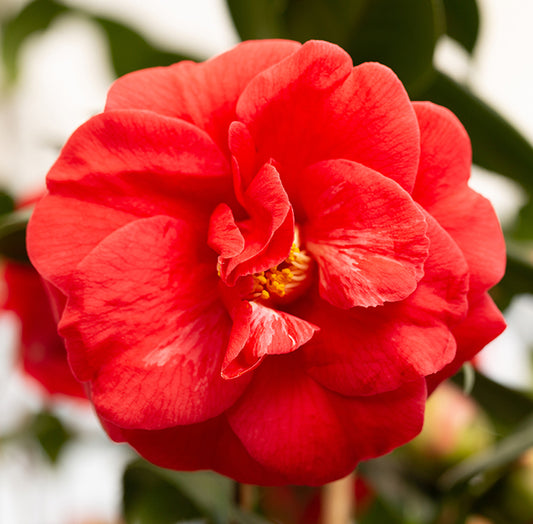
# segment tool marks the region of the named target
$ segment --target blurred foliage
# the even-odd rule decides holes
[[[71,439],[72,435],[65,427],[61,421],[54,414],[46,412],[37,413],[31,422],[28,428],[28,435],[33,435],[35,439],[40,445],[45,454],[53,462],[55,463],[61,451],[67,442]]]
[[[72,8],[54,0],[36,0],[29,3],[18,13],[2,22],[2,56],[8,80],[12,82],[16,80],[19,67],[19,57],[22,46],[28,38],[37,32],[45,30],[61,16],[68,14],[78,16],[91,21],[100,27],[107,40],[111,62],[118,77],[134,70],[150,67],[168,65],[183,60],[192,58],[186,55],[165,50],[155,46],[133,29],[117,21],[92,14],[88,11],[80,8]]]
[[[533,148],[520,132],[501,115],[462,84],[434,67],[434,51],[444,34],[456,41],[471,57],[475,51],[482,17],[476,0],[226,0],[240,38],[325,39],[339,44],[350,53],[354,62],[379,61],[389,66],[398,74],[413,99],[427,99],[448,107],[461,119],[471,137],[475,164],[520,183],[530,200],[509,235],[508,265],[505,277],[492,293],[500,307],[506,307],[516,294],[533,292]],[[471,395],[479,408],[484,410],[495,429],[493,445],[455,463],[436,466],[427,460],[413,460],[413,452],[401,449],[385,457],[361,465],[360,472],[376,492],[373,501],[358,519],[359,524],[465,524],[473,514],[484,515],[496,524],[533,522],[533,464],[523,459],[533,444],[533,400],[530,393],[513,390],[476,373]],[[213,473],[182,473],[166,471],[138,459],[125,470],[123,481],[123,510],[127,524],[190,522],[261,524],[271,522],[266,501],[275,492],[259,487],[253,513],[243,511],[236,502],[233,481]],[[169,64],[187,58],[186,53],[162,48],[119,20],[98,16],[87,10],[52,0],[35,0],[27,3],[23,9],[0,22],[3,62],[7,80],[15,86],[22,47],[30,36],[46,30],[63,15],[76,16],[90,21],[99,27],[108,45],[110,62],[117,76],[142,68]],[[11,196],[0,191],[0,256],[27,261],[24,240],[28,214],[16,211]],[[41,413],[23,431],[39,443],[53,461],[70,436],[59,420],[49,413]],[[296,501],[310,503],[314,491],[291,488]]]

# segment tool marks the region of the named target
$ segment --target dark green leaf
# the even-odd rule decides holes
[[[52,462],[56,461],[63,447],[70,439],[71,435],[65,428],[59,419],[50,413],[43,412],[36,415],[31,424],[29,429],[29,433],[36,438],[43,450]]]
[[[15,207],[14,199],[11,195],[4,191],[0,191],[0,216],[8,214],[14,211]]]
[[[45,30],[58,15],[67,11],[66,7],[52,0],[35,0],[27,5],[23,10],[14,17],[6,21],[2,28],[2,56],[8,81],[12,81],[16,78],[18,69],[18,57],[22,45],[29,36],[38,31]]]
[[[393,68],[400,78],[413,90],[425,84],[431,71],[434,48],[439,36],[445,31],[444,11],[441,0],[260,0],[252,2],[245,0],[227,0],[235,24],[242,39],[282,37],[302,41],[321,39],[336,43],[349,52],[356,63],[367,61],[379,61]]]
[[[29,260],[26,249],[26,229],[31,211],[24,210],[5,215],[0,218],[0,255],[19,262],[29,263]]]
[[[511,242],[508,242],[507,251],[508,249],[506,273],[501,281],[491,292],[491,294],[498,305],[501,309],[505,309],[509,304],[515,295],[526,293],[533,293],[533,262],[530,247],[529,252],[522,252],[516,248]]]
[[[430,85],[419,98],[432,100],[451,109],[459,118],[469,133],[472,142],[473,152],[473,159],[475,163],[489,170],[497,172],[519,182],[529,193],[533,195],[533,147],[515,128],[494,110],[467,89],[442,73],[436,72],[433,80]]]
[[[507,431],[523,421],[528,416],[533,412],[533,400],[527,395],[517,390],[511,389],[492,380],[479,372],[475,372],[475,378],[472,390],[471,395],[501,430]],[[462,380],[460,374],[454,377],[453,381],[461,383]]]
[[[171,482],[154,469],[148,467],[140,461],[128,466],[123,477],[123,514],[128,524],[172,524],[184,520],[202,517],[202,512],[192,499],[181,491]]]
[[[443,0],[446,17],[446,33],[460,44],[472,55],[478,37],[480,17],[477,2],[476,0]]]
[[[283,14],[286,8],[288,0],[226,0],[235,26],[242,40],[252,39],[288,37],[284,27]]]
[[[378,61],[391,67],[404,83],[411,93],[415,93],[425,86],[431,74],[434,49],[438,39],[444,31],[444,13],[441,2],[436,0],[367,0],[364,8],[358,18],[356,27],[352,28],[350,39],[345,48],[352,56],[355,63],[366,61]]]
[[[252,520],[248,514],[240,511],[233,505],[234,495],[234,482],[227,478],[211,472],[178,472],[159,468],[143,460],[138,460],[129,465],[124,475],[124,493],[123,502],[125,515],[128,523],[175,522],[181,520],[201,517],[207,522],[221,524],[228,522],[258,524],[262,524],[262,520]]]
[[[521,208],[516,221],[512,230],[512,235],[514,239],[521,240],[533,240],[533,198],[529,198],[531,199]]]
[[[166,66],[189,58],[184,55],[161,50],[150,43],[135,31],[120,23],[101,17],[94,17],[93,19],[104,31],[109,44],[112,63],[117,76],[121,76],[127,73],[140,69],[156,66]]]

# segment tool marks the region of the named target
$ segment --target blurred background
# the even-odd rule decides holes
[[[355,489],[360,523],[533,523],[533,387],[531,350],[533,346],[533,208],[529,201],[533,191],[533,62],[533,3],[528,0],[254,0],[152,0],[146,3],[139,0],[0,0],[0,191],[0,253],[2,257],[4,311],[0,315],[0,524],[167,523],[182,521],[226,522],[228,493],[233,489],[227,479],[209,474],[166,473],[141,461],[126,447],[109,442],[90,409],[61,375],[43,376],[38,365],[49,345],[58,344],[52,332],[43,337],[41,292],[25,266],[24,231],[28,216],[27,205],[43,191],[46,173],[72,130],[103,109],[107,89],[116,77],[139,68],[169,64],[184,58],[203,60],[249,38],[280,37],[296,39],[323,38],[341,44],[355,61],[378,60],[394,68],[415,100],[429,99],[451,108],[464,123],[472,139],[474,155],[472,186],[493,202],[505,230],[509,253],[507,275],[492,294],[508,319],[509,327],[477,360],[431,398],[424,433],[412,443],[386,457],[361,466]],[[250,512],[231,515],[235,522],[318,522],[318,490],[299,488],[257,490]]]

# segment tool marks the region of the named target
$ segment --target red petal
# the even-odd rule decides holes
[[[285,476],[294,484],[318,485],[340,478],[354,469],[358,461],[380,455],[415,436],[422,424],[425,389],[423,381],[413,382],[391,394],[360,398],[350,398],[335,394],[323,388],[304,373],[300,362],[291,355],[269,359],[257,370],[254,379],[241,399],[227,414],[231,426],[252,457],[269,469],[276,471]]]
[[[208,244],[223,257],[227,258],[235,256],[241,253],[245,246],[245,240],[235,221],[231,208],[226,204],[222,203],[216,208],[211,216],[208,237]]]
[[[326,387],[346,395],[368,395],[394,390],[406,382],[439,371],[455,357],[455,344],[451,330],[465,315],[467,304],[466,298],[468,279],[466,264],[458,248],[451,239],[435,221],[428,217],[428,234],[431,244],[430,254],[425,265],[426,273],[414,293],[403,301],[374,308],[356,308],[343,312],[322,302],[311,302],[294,312],[318,325],[321,331],[302,349],[310,375]]]
[[[181,118],[193,123],[210,134],[220,147],[227,150],[227,130],[231,121],[235,120],[235,105],[240,94],[251,79],[260,72],[295,52],[301,45],[295,42],[278,40],[246,41],[231,50],[203,63],[181,62],[172,66],[148,69],[126,75],[115,82],[108,95],[106,110],[125,109],[145,109],[164,115]]]
[[[142,213],[154,192],[159,200],[159,212],[167,212],[173,198],[183,199],[194,197],[197,206],[205,201],[212,202],[231,190],[231,174],[228,162],[208,135],[190,123],[142,111],[116,111],[97,115],[80,127],[71,137],[63,149],[60,156],[48,174],[47,181],[50,192],[72,192],[82,199],[98,198],[98,202],[115,207],[124,202],[130,209]]]
[[[490,342],[498,336],[505,329],[506,325],[503,316],[487,293],[483,293],[470,298],[471,304],[466,319],[456,327],[453,332],[457,343],[457,351],[454,360],[439,372],[427,377],[428,389],[432,391],[444,380],[455,374],[464,363],[470,360]]]
[[[107,207],[98,203],[82,202],[75,199],[52,195],[47,195],[36,206],[28,225],[27,234],[27,244],[29,256],[33,264],[42,276],[60,289],[65,291],[73,280],[77,264],[104,238],[112,232],[135,218],[132,214]]]
[[[485,199],[467,186],[467,182],[470,175],[471,157],[470,142],[464,129],[455,116],[445,108],[429,103],[414,103],[420,125],[421,135],[421,153],[420,166],[413,197],[430,212],[454,239],[464,253],[470,269],[470,289],[477,291],[483,291],[493,286],[502,278],[505,268],[505,248],[503,236],[496,216],[491,204]]]
[[[252,274],[275,266],[281,262],[288,256],[294,237],[294,220],[291,206],[276,169],[271,164],[265,164],[243,193],[241,204],[249,214],[249,218],[238,222],[238,226],[244,239],[244,249],[240,253],[228,258],[221,255],[219,259],[220,269],[220,275],[223,281],[232,287],[240,276]],[[217,237],[219,231],[232,226],[228,224],[229,214],[214,214],[211,220],[209,238],[210,245],[217,245]]]
[[[276,355],[288,353],[294,351],[310,340],[318,328],[302,319],[283,312],[274,310],[270,308],[254,302],[243,301],[233,314],[234,323],[230,339],[222,367],[222,375],[226,378],[235,378],[257,367],[266,355]]]
[[[223,415],[205,422],[159,430],[127,430],[115,426],[107,421],[102,420],[103,426],[115,441],[126,441],[136,449],[144,458],[161,467],[178,470],[187,470],[212,469],[239,482],[257,485],[283,485],[289,482],[286,478],[279,474],[266,469],[251,457],[236,436]]]
[[[419,136],[418,125],[411,103],[400,81],[389,69],[378,64],[365,64],[352,68],[351,58],[337,46],[323,42],[307,42],[298,52],[254,78],[241,95],[237,108],[237,115],[250,129],[264,161],[274,157],[283,167],[284,181],[292,198],[293,189],[297,189],[300,183],[299,170],[308,165],[330,158],[343,158],[360,162],[395,180],[410,192],[414,184],[419,157]]]
[[[407,193],[393,181],[362,165],[346,160],[331,160],[316,164],[305,170],[301,178],[305,181],[300,190],[300,196],[308,221],[305,225],[304,233],[307,249],[319,264],[321,296],[336,306],[344,309],[356,306],[374,306],[401,300],[413,292],[424,272],[423,266],[428,253],[429,242],[426,233],[427,225],[423,214]]]
[[[7,289],[7,294],[3,309],[14,311],[20,322],[20,352],[19,357],[26,373],[34,378],[50,393],[86,398],[85,392],[82,385],[74,378],[67,361],[67,355],[63,341],[57,332],[57,325],[52,313],[51,307],[41,279],[33,267],[11,262],[5,264],[4,278]]]
[[[216,293],[217,278],[214,257],[203,247],[192,226],[171,218],[159,216],[135,221],[114,232],[98,245],[77,267],[77,287],[72,290],[59,327],[66,339],[71,365],[80,379],[92,381],[92,398],[98,412],[105,418],[122,427],[154,429],[202,421],[221,413],[240,395],[246,383],[241,380],[225,381],[220,376],[223,353],[229,337],[230,320]]]

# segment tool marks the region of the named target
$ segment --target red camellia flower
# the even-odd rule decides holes
[[[31,265],[11,261],[7,261],[3,268],[4,293],[2,309],[14,312],[18,320],[20,332],[19,340],[18,357],[22,370],[40,384],[48,394],[54,395],[58,394],[73,397],[86,398],[83,387],[74,377],[69,367],[64,342],[57,332],[57,325],[41,278]]]
[[[55,291],[55,300],[62,314],[59,326],[75,376],[86,383],[101,421],[113,440],[128,442],[146,458],[164,467],[187,470],[210,468],[244,482],[260,484],[321,484],[349,473],[360,460],[378,456],[413,438],[420,431],[427,392],[503,330],[502,318],[485,291],[503,276],[505,244],[491,205],[467,186],[471,155],[468,137],[456,118],[445,109],[429,103],[412,103],[396,76],[384,66],[370,62],[354,67],[347,52],[327,42],[258,41],[245,43],[203,64],[188,62],[136,72],[119,79],[110,90],[105,111],[77,129],[47,177],[49,194],[37,205],[28,230],[28,247],[33,263]]]

